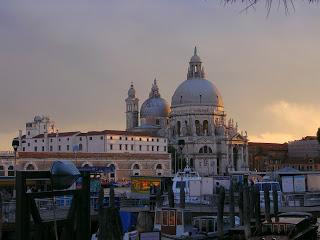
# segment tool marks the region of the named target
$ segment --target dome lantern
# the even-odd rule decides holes
[[[194,49],[194,54],[191,58],[189,64],[188,72],[187,77],[187,79],[198,78],[203,78],[205,77],[204,70],[201,65],[202,65],[202,62],[200,58],[197,54],[197,50],[196,45]]]

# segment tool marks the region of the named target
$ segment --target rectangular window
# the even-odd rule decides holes
[[[112,138],[114,137],[110,136],[110,140],[114,139]]]
[[[126,140],[129,138],[125,137],[125,141]]]
[[[152,139],[152,143],[154,141],[153,137]]]
[[[110,144],[110,150],[113,150],[113,146],[114,145]]]
[[[167,151],[167,147],[165,145],[164,147],[164,151],[166,152]]]
[[[61,145],[58,146],[58,151],[61,151]]]
[[[44,143],[44,139],[42,139],[43,144]]]
[[[157,146],[157,151],[159,151],[159,146]]]
[[[125,150],[128,150],[128,145],[126,144],[125,146]]]
[[[25,147],[23,147],[23,151],[25,151]]]
[[[131,150],[133,151],[134,150],[134,146],[132,144],[131,146]]]
[[[122,140],[122,137],[119,137],[119,140]]]
[[[51,144],[53,141],[52,137],[50,140]]]
[[[139,145],[139,151],[142,151],[142,147],[143,146]]]
[[[92,140],[92,137],[89,137],[89,140]]]
[[[119,148],[121,151],[122,149],[122,145],[120,143]]]
[[[50,150],[52,153],[53,149],[53,146],[50,146]]]
[[[80,137],[79,140],[82,141],[82,137]]]
[[[60,142],[61,140],[59,137],[58,141]]]
[[[42,152],[44,152],[44,146],[42,146]]]
[[[169,225],[171,226],[175,226],[175,211],[173,210],[171,210],[169,214]]]
[[[30,147],[30,143],[26,144],[29,146],[27,147]]]
[[[134,139],[132,136],[131,140],[133,141]]]
[[[157,142],[159,142],[159,139],[157,139]]]
[[[103,140],[103,136],[101,136],[100,139]]]
[[[147,151],[149,151],[149,146],[147,144]]]
[[[139,141],[142,141],[142,138],[139,138]]]
[[[69,151],[69,145],[67,145],[67,151]]]
[[[34,149],[35,152],[37,152],[37,146],[35,146]]]
[[[154,146],[152,146],[152,151],[154,151]]]
[[[37,140],[34,140],[35,143],[37,143]]]
[[[149,138],[147,138],[147,141],[149,141]]]

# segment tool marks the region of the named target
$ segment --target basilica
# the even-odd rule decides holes
[[[223,175],[227,174],[232,171],[239,171],[248,170],[248,142],[247,133],[239,133],[238,128],[238,124],[231,119],[228,120],[224,108],[222,96],[212,81],[206,79],[204,70],[201,59],[197,53],[197,49],[195,46],[194,53],[189,62],[189,66],[187,74],[187,79],[180,84],[176,89],[172,97],[170,106],[166,100],[161,97],[158,85],[156,80],[154,80],[148,99],[143,102],[139,111],[139,100],[136,96],[136,92],[132,82],[128,92],[128,96],[125,101],[126,103],[126,130],[130,132],[142,132],[168,138],[170,146],[174,147],[179,154],[187,162],[197,170],[202,176]]]

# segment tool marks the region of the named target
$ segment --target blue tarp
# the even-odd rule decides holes
[[[121,211],[120,212],[120,216],[122,225],[123,233],[128,232],[130,229],[132,232],[131,226],[136,226],[137,218],[138,214],[136,213]]]

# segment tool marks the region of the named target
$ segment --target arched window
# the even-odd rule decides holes
[[[139,176],[140,174],[140,165],[136,163],[136,165],[135,163],[132,167],[132,172],[133,176]]]
[[[0,176],[5,176],[5,171],[4,166],[1,165],[0,168]]]
[[[212,148],[207,146],[204,146],[199,149],[199,153],[204,153],[205,154],[209,153],[213,153]]]
[[[181,123],[179,120],[177,123],[177,135],[180,136],[181,134]]]
[[[163,168],[162,164],[157,164],[156,167],[156,175],[159,176],[163,175]]]
[[[81,142],[79,145],[79,151],[82,151],[83,150],[83,146]]]
[[[32,164],[28,164],[26,168],[27,171],[31,171],[35,170],[35,168]]]
[[[14,168],[12,165],[8,167],[8,176],[14,176],[15,175],[14,172]]]
[[[200,123],[197,119],[195,122],[196,131],[196,135],[200,136],[201,134],[201,128]]]
[[[208,134],[208,122],[209,121],[205,120],[203,122],[203,133],[206,137]]]

